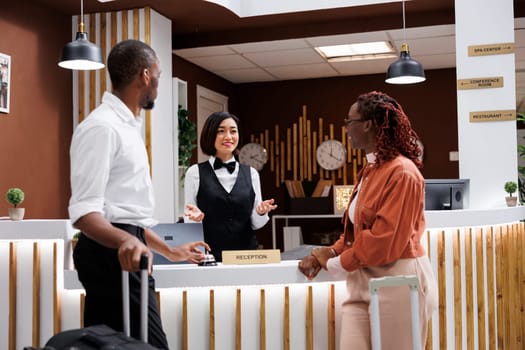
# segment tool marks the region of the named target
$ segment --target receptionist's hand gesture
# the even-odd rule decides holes
[[[184,214],[186,216],[191,220],[196,222],[200,222],[202,221],[204,217],[204,213],[196,206],[191,204],[187,204],[186,206],[186,210]]]

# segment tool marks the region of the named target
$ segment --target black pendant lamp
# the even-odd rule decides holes
[[[61,67],[74,70],[94,70],[103,68],[105,66],[103,62],[101,50],[98,46],[88,41],[88,33],[84,31],[83,14],[83,0],[81,0],[81,14],[78,32],[76,34],[76,39],[64,46],[60,60],[58,64]]]
[[[404,0],[402,1],[403,9],[403,43],[401,47],[399,60],[392,63],[388,68],[385,81],[386,83],[395,84],[410,84],[422,82],[426,80],[424,70],[422,66],[418,61],[414,60],[410,57],[408,44],[406,42],[405,13],[405,3]]]

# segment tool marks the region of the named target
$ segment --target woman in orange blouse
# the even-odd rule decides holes
[[[359,96],[350,109],[345,124],[347,134],[353,148],[363,149],[366,153],[367,165],[361,170],[349,204],[343,218],[344,231],[337,242],[329,247],[317,248],[299,262],[299,269],[312,280],[323,267],[331,274],[346,279],[348,295],[342,306],[342,328],[340,342],[340,349],[371,349],[368,282],[370,278],[400,275],[416,275],[419,280],[420,325],[422,348],[425,346],[428,320],[437,306],[437,286],[428,257],[420,241],[425,228],[424,209],[424,180],[418,168],[422,166],[420,158],[421,150],[417,142],[418,138],[402,108],[393,98],[383,93],[373,91]],[[382,344],[390,349],[412,349],[409,290],[406,286],[381,289],[379,294],[381,315]]]

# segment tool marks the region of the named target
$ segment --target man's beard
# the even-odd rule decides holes
[[[149,100],[141,107],[146,110],[149,110],[153,109],[154,105],[154,101],[153,100]]]

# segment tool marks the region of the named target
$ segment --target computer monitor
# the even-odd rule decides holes
[[[169,246],[177,246],[181,244],[197,241],[204,241],[204,236],[202,223],[163,223],[152,227],[152,230],[158,234]],[[160,254],[154,252],[153,264],[173,264],[173,263]]]
[[[469,179],[425,179],[425,210],[445,210],[464,209],[468,208],[469,188]]]

